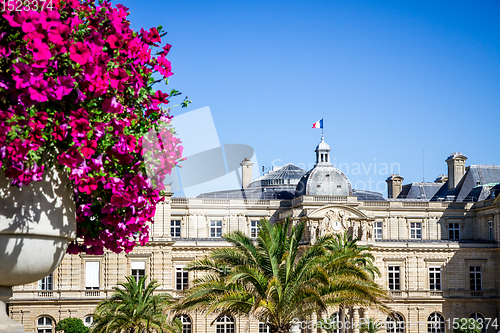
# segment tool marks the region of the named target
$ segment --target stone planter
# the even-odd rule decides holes
[[[6,315],[5,304],[12,295],[12,286],[20,285],[34,282],[46,276],[56,269],[65,254],[69,242],[76,237],[76,227],[75,206],[72,196],[72,190],[68,187],[69,181],[55,172],[45,172],[43,180],[21,187],[10,186],[10,180],[5,178],[4,174],[0,170],[0,307],[0,332],[24,332],[23,325],[12,320]]]

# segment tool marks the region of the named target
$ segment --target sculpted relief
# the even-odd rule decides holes
[[[309,224],[309,228],[311,241],[313,244],[318,236],[319,237],[330,234],[342,233],[346,231],[355,238],[359,238],[363,240],[372,240],[373,226],[371,221],[369,221],[357,218],[353,213],[343,209],[337,210],[331,209],[326,212],[323,218],[317,222],[313,221]]]

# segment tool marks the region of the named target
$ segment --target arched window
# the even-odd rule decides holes
[[[330,324],[332,328],[333,329],[329,332],[335,333],[339,333],[341,328],[340,325],[340,319],[339,314],[338,312],[334,312],[329,318],[329,323],[327,322],[326,324]]]
[[[486,326],[485,317],[483,314],[479,313],[474,313],[470,315],[469,318],[475,319],[480,325],[481,331],[482,333],[486,333]]]
[[[402,315],[398,313],[394,313],[392,318],[391,316],[387,317],[386,322],[386,329],[387,333],[404,333],[405,331],[405,323],[404,319]]]
[[[192,331],[192,323],[191,318],[187,315],[183,314],[183,315],[176,316],[175,318],[180,320],[182,323],[182,333],[191,333]]]
[[[44,316],[40,317],[39,316],[37,323],[37,332],[40,333],[52,333],[53,331],[53,321],[50,317]]]
[[[428,325],[428,333],[445,333],[445,319],[443,315],[439,313],[435,312],[434,312],[429,315],[429,316],[427,320],[428,322],[427,327]]]
[[[268,325],[266,323],[262,322],[259,321],[258,333],[270,333],[270,329]]]
[[[91,327],[93,323],[93,315],[89,315],[85,317],[83,321],[85,326],[87,327]]]
[[[232,316],[222,315],[217,318],[216,323],[216,333],[235,333],[235,322]]]

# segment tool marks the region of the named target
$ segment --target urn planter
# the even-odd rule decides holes
[[[68,186],[69,181],[62,175],[52,170],[49,172],[45,172],[41,181],[33,182],[27,186],[18,187],[10,185],[10,181],[0,171],[0,318],[0,333],[7,332],[24,332],[23,325],[9,318],[6,314],[5,304],[12,295],[12,286],[20,285],[34,282],[46,276],[56,269],[65,254],[69,242],[76,237],[76,227],[75,206],[72,196],[73,190]]]

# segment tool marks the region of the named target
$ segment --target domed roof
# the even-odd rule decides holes
[[[316,148],[316,150],[314,151],[325,150],[330,151],[330,147],[324,140],[323,136],[322,135],[321,141]]]
[[[317,166],[305,174],[301,179],[296,187],[295,196],[299,197],[303,195],[314,196],[349,196],[353,195],[352,187],[349,180],[342,171],[330,165],[320,165],[322,166]]]
[[[251,182],[247,186],[247,188],[251,188],[265,186],[287,185],[291,185],[295,186],[301,178],[307,171],[291,163],[290,163],[277,169],[272,171],[257,179]]]

